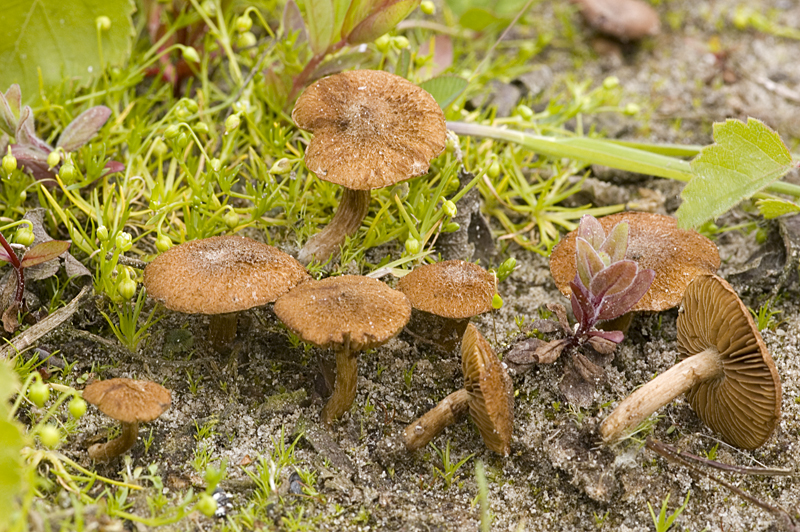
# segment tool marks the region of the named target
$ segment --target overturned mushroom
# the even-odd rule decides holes
[[[120,436],[105,443],[93,444],[88,450],[89,456],[96,461],[107,461],[122,454],[134,445],[138,436],[138,423],[154,421],[171,405],[171,392],[162,386],[151,381],[140,381],[124,378],[115,378],[107,380],[91,382],[83,391],[83,398],[88,402],[98,407],[100,411],[112,418],[121,422],[122,428]]]
[[[430,161],[445,149],[446,129],[443,112],[430,94],[399,76],[382,71],[358,70],[344,72],[321,79],[306,89],[298,99],[291,116],[298,127],[315,133],[305,153],[305,166],[319,178],[344,187],[338,210],[327,227],[309,239],[299,254],[299,261],[306,264],[315,259],[323,261],[336,254],[347,236],[355,234],[368,211],[371,189],[384,187],[427,173]]]
[[[273,247],[242,236],[227,235],[192,241],[173,247],[153,260],[144,270],[144,284],[149,296],[163,303],[168,309],[189,314],[210,314],[209,329],[209,340],[217,350],[224,350],[236,335],[238,312],[274,301],[294,286],[310,277],[305,268],[290,256]]]
[[[728,443],[746,449],[755,449],[766,441],[780,420],[781,384],[772,359],[748,310],[727,282],[714,275],[706,274],[698,277],[687,287],[678,316],[678,345],[680,362],[627,397],[601,425],[603,441],[612,442],[629,432],[659,408],[685,392],[693,409],[711,429],[721,434]]]
[[[414,336],[433,343],[449,353],[456,347],[463,336],[470,318],[492,310],[492,300],[495,293],[496,281],[493,275],[478,265],[460,260],[450,260],[417,267],[399,280],[397,288],[406,295],[415,311],[406,329]]]
[[[374,279],[361,276],[346,275],[301,284],[277,300],[274,309],[276,314],[286,326],[300,336],[302,340],[324,348],[331,347],[336,351],[336,378],[333,394],[323,409],[321,416],[324,422],[328,424],[341,417],[351,406],[355,398],[358,373],[357,364],[358,352],[381,345],[397,335],[408,321],[411,311],[407,298],[401,293]]]

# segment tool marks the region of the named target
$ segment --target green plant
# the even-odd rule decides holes
[[[406,390],[411,390],[412,383],[414,371],[416,369],[417,363],[415,362],[411,367],[403,371],[403,375],[404,383]]]
[[[429,444],[438,456],[442,465],[442,469],[434,465],[433,469],[434,477],[439,476],[442,480],[444,484],[444,489],[449,489],[452,484],[458,477],[458,471],[474,454],[470,454],[456,462],[451,462],[451,456],[450,443],[448,439],[445,448],[441,449],[435,446],[432,442]]]
[[[771,301],[767,301],[754,311],[753,309],[748,307],[748,309],[755,320],[759,331],[768,330],[775,330],[784,320],[777,319],[777,316],[781,314],[782,310],[773,310]]]
[[[610,514],[610,510],[607,510],[604,514],[600,515],[594,512],[593,513],[595,528],[602,529],[604,525]]]
[[[140,327],[140,317],[146,301],[146,294],[144,289],[140,290],[135,302],[125,301],[120,304],[113,304],[113,309],[116,314],[119,325],[115,324],[113,319],[106,313],[102,311],[101,312],[117,338],[123,346],[132,352],[136,352],[140,343],[146,336],[147,332],[150,328],[161,320],[163,316],[155,317],[156,308],[153,308]]]
[[[668,493],[661,506],[660,512],[657,517],[649,501],[647,505],[655,527],[656,532],[667,532],[673,525],[675,521],[686,508],[688,504],[691,493],[691,491],[688,491],[682,505],[675,510],[670,516],[667,516],[667,508],[670,494]]]

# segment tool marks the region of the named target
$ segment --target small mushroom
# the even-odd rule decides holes
[[[408,425],[403,434],[403,441],[407,450],[415,450],[427,444],[447,426],[455,422],[468,410],[480,433],[488,449],[507,457],[510,451],[510,443],[513,427],[513,383],[504,366],[499,360],[488,343],[473,324],[468,324],[461,346],[464,388],[449,395],[435,407],[420,418]]]
[[[581,12],[589,25],[599,31],[625,42],[641,39],[645,37],[657,35],[660,31],[660,22],[658,14],[652,7],[642,0],[572,0],[581,7]]]
[[[633,312],[644,311],[662,311],[678,305],[688,284],[698,275],[716,272],[720,264],[719,252],[713,242],[695,231],[679,229],[675,218],[663,215],[632,211],[602,217],[598,219],[606,234],[618,223],[624,221],[629,223],[629,238],[625,258],[636,261],[640,269],[654,269],[655,276],[650,288],[632,309]],[[553,250],[550,257],[551,273],[559,290],[567,297],[571,295],[570,282],[574,280],[576,273],[575,250],[577,230],[569,233]]]
[[[430,94],[402,77],[382,71],[357,70],[344,72],[321,79],[306,89],[296,103],[291,117],[298,127],[315,133],[305,152],[305,166],[319,178],[344,187],[339,206],[331,222],[319,233],[311,237],[300,252],[298,258],[304,265],[315,259],[323,261],[336,254],[347,236],[355,234],[369,209],[370,190],[384,187],[427,173],[430,161],[443,151],[446,143],[446,127],[443,112]]]
[[[225,235],[187,242],[174,247],[160,255],[144,268],[144,285],[149,296],[163,303],[168,309],[189,314],[210,314],[209,331],[209,341],[218,350],[225,350],[237,333],[237,312],[272,302],[299,283],[310,278],[305,268],[289,255],[271,246],[241,236]]]
[[[115,439],[90,446],[88,450],[89,456],[95,461],[107,461],[122,454],[134,445],[138,436],[138,423],[154,421],[171,405],[171,392],[162,386],[151,381],[139,381],[126,378],[115,378],[107,380],[91,382],[83,391],[83,397],[87,402],[96,406],[102,412],[112,418],[121,422],[121,435]]]
[[[746,449],[754,449],[765,443],[780,419],[781,385],[777,371],[750,313],[727,282],[715,275],[704,274],[692,281],[686,289],[678,316],[678,346],[680,362],[626,398],[602,424],[601,433],[604,441],[613,442],[637,426],[659,408],[686,391],[689,403],[705,424],[718,433],[730,444]]]
[[[301,284],[278,299],[273,310],[283,323],[303,340],[324,348],[332,347],[336,353],[336,378],[333,394],[323,409],[321,416],[324,422],[328,424],[341,417],[351,406],[355,398],[357,381],[357,362],[358,352],[381,345],[397,335],[408,321],[411,311],[411,305],[403,294],[374,279],[361,276],[346,275]]]
[[[429,264],[416,268],[399,280],[397,288],[406,295],[415,311],[406,329],[413,335],[438,346],[448,353],[455,349],[463,336],[470,318],[492,310],[492,300],[496,290],[496,279],[492,274],[476,264],[458,260],[452,260]]]

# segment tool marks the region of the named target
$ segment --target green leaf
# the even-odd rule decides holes
[[[442,109],[444,109],[452,103],[461,94],[465,91],[469,83],[466,79],[453,75],[442,75],[422,82],[419,86],[431,94]]]
[[[724,123],[716,123],[713,128],[715,144],[704,148],[691,163],[693,178],[681,193],[683,201],[677,212],[678,224],[684,228],[697,226],[724,213],[786,174],[794,165],[789,151],[776,133],[758,120],[749,117],[746,124],[738,120],[729,119]]]
[[[349,44],[357,44],[371,42],[392,29],[420,5],[421,0],[384,0],[373,4],[366,17],[345,35]]]
[[[10,399],[12,395],[18,391],[19,384],[16,373],[14,372],[6,361],[0,360],[0,410],[5,409],[6,402]],[[2,411],[0,414],[0,418],[4,418],[8,417],[8,412]]]
[[[0,12],[0,25],[4,33],[0,43],[0,87],[4,88],[14,83],[19,83],[24,103],[36,103],[39,98],[39,75],[46,90],[57,86],[65,79],[74,79],[83,85],[101,73],[102,68],[96,24],[97,16],[107,16],[111,22],[110,30],[101,32],[102,56],[106,65],[117,65],[123,63],[129,55],[133,36],[132,14],[134,10],[134,0],[6,0]]]
[[[70,247],[70,243],[66,241],[55,240],[51,240],[36,245],[27,251],[23,257],[21,264],[22,268],[26,268],[52,260],[64,253]]]
[[[308,31],[309,40],[313,53],[318,54],[324,52],[331,43],[333,37],[334,7],[331,0],[307,0],[305,6],[305,19]]]
[[[467,10],[459,19],[459,25],[467,29],[475,31],[482,31],[491,25],[502,20],[496,16],[490,11],[482,7],[475,7]]]
[[[7,420],[7,409],[5,405],[0,411],[3,415],[0,419],[0,515],[7,516],[13,515],[22,488],[23,468],[21,453],[24,441],[20,425],[15,421]]]
[[[800,212],[800,206],[790,201],[779,199],[764,199],[756,201],[756,204],[762,216],[767,219],[772,219],[786,214],[790,214]]]

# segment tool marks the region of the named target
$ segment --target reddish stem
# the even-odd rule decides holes
[[[13,249],[1,233],[0,234],[0,243],[10,258],[10,262],[15,271],[17,278],[17,286],[14,299],[15,303],[21,307],[23,303],[24,287],[24,271],[20,261]]]
[[[327,55],[335,52],[342,48],[347,44],[345,40],[342,40],[330,46],[322,53],[317,54],[311,59],[298,76],[294,79],[291,91],[287,103],[293,103],[300,91],[305,85],[308,80],[319,65],[323,61]]]

